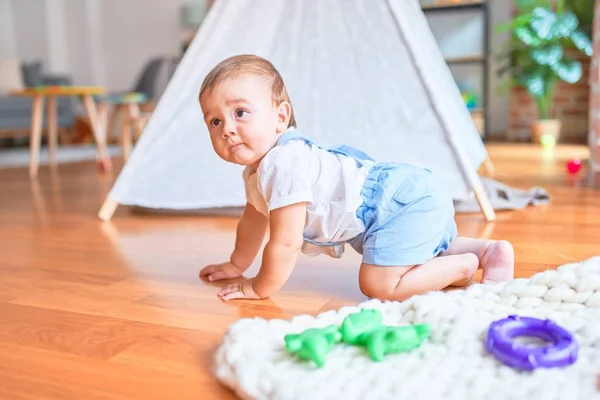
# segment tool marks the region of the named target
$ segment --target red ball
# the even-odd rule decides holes
[[[577,158],[568,160],[567,165],[567,169],[570,174],[576,174],[581,169],[582,165],[582,163],[580,159]]]

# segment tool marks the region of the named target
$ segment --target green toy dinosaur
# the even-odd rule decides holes
[[[380,310],[368,309],[348,315],[339,328],[333,324],[324,328],[311,328],[296,334],[288,334],[284,338],[287,351],[296,354],[301,360],[311,360],[320,368],[324,366],[327,355],[336,343],[342,342],[351,345],[364,346],[373,361],[382,361],[386,354],[400,353],[412,350],[420,346],[424,340],[430,336],[429,326],[425,324],[401,326],[387,326],[382,324],[383,319]]]
[[[347,344],[358,345],[364,344],[364,341],[359,340],[362,334],[363,338],[365,338],[364,334],[374,329],[381,327],[383,318],[380,311],[375,309],[366,309],[359,312],[348,315],[344,320],[341,326],[342,341]]]
[[[359,336],[359,342],[364,343],[370,356],[373,361],[382,361],[386,354],[400,353],[412,350],[419,347],[424,340],[429,337],[430,333],[429,326],[425,324],[420,325],[400,326],[396,327],[382,326],[378,328]]]
[[[300,333],[296,334],[289,334],[284,337],[286,348],[289,352],[296,354],[301,360],[312,360],[319,368],[324,367],[326,356],[336,343],[340,342],[341,336],[338,327],[333,325],[323,328],[311,328]]]

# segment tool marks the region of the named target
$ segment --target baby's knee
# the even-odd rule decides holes
[[[477,270],[480,262],[478,256],[473,253],[466,253],[461,256],[464,258],[464,262],[461,265],[460,269],[461,279],[469,278],[473,276]]]
[[[499,251],[506,254],[507,255],[514,255],[514,249],[512,245],[509,241],[505,240],[498,240],[495,244],[496,251]]]

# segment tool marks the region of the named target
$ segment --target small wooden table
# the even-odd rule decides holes
[[[134,139],[138,139],[141,134],[146,121],[147,117],[142,115],[139,105],[147,102],[148,98],[144,93],[134,92],[108,95],[102,98],[102,106],[106,103],[112,104],[116,106],[115,117],[120,116],[121,118],[120,136],[124,160],[127,161],[128,157],[132,150]],[[102,122],[105,126],[108,125],[106,112],[102,114]],[[131,125],[134,124],[134,131],[132,134]]]
[[[49,157],[51,165],[56,163],[56,152],[58,141],[58,128],[56,98],[60,96],[81,96],[86,113],[95,139],[99,157],[99,166],[106,171],[112,170],[112,164],[107,152],[106,137],[101,123],[93,96],[105,94],[105,88],[94,86],[46,86],[25,89],[11,92],[12,96],[33,97],[32,110],[30,155],[30,178],[36,178],[38,173],[43,115],[44,100],[48,97],[48,129]]]

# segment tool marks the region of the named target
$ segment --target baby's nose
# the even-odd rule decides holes
[[[222,134],[222,138],[225,139],[229,139],[231,137],[236,135],[236,132],[233,130],[223,130]]]
[[[226,139],[237,134],[236,127],[235,129],[235,124],[228,121],[225,121],[223,125],[222,138]]]

